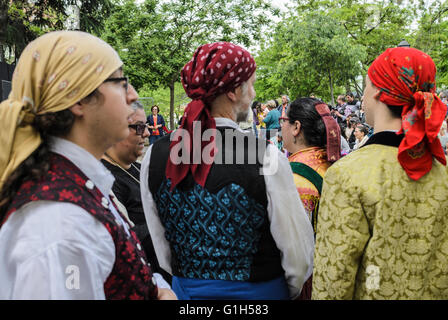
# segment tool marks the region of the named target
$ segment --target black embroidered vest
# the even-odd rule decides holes
[[[170,154],[170,136],[163,137],[153,145],[149,170],[149,187],[157,206],[159,216],[166,231],[165,236],[170,244],[173,274],[182,277],[200,279],[243,281],[267,281],[283,275],[280,259],[280,254],[271,235],[267,209],[268,203],[264,178],[260,171],[267,142],[252,135],[242,133],[230,128],[217,128],[223,137],[222,144],[217,143],[218,152],[211,168],[204,187],[197,184],[190,173],[185,179],[170,192],[171,183],[165,176],[166,163]]]

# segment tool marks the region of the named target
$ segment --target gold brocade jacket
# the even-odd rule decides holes
[[[331,166],[325,175],[318,220],[313,279],[313,299],[448,299],[448,175],[446,167],[434,159],[432,170],[418,181],[411,180],[400,165],[397,159],[398,148],[369,141],[371,143],[341,159]]]

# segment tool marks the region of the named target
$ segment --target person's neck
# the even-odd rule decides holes
[[[235,110],[234,112],[234,107],[226,97],[225,95],[221,95],[214,100],[211,105],[210,112],[211,116],[214,118],[226,118],[230,119],[235,122],[236,122],[237,116]]]
[[[102,156],[107,148],[107,147],[99,143],[94,142],[97,140],[93,139],[90,139],[84,135],[80,135],[75,133],[75,130],[72,130],[68,135],[61,137],[81,147],[91,154],[98,160],[100,160]]]
[[[306,145],[303,141],[303,138],[300,137],[300,135],[296,137],[296,142],[292,144],[294,145],[292,147],[291,145],[291,150],[287,150],[292,154],[294,154],[302,150],[309,148],[311,146]]]
[[[116,153],[113,148],[109,148],[104,154],[102,158],[111,163],[115,165],[117,165],[117,164],[121,167],[125,169],[129,169],[131,166],[131,164],[129,164],[121,160],[119,156]]]
[[[402,123],[402,119],[400,118],[393,117],[385,105],[385,108],[378,108],[378,112],[375,114],[374,121],[373,125],[375,134],[380,132],[387,131],[398,131],[401,129]]]
[[[212,111],[211,116],[214,118],[226,118],[231,120],[235,122],[236,122],[236,115],[232,112],[228,110],[221,110],[221,111],[214,113]]]

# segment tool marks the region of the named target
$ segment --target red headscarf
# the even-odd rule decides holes
[[[216,123],[210,113],[210,104],[218,95],[234,90],[249,79],[255,71],[256,67],[255,61],[248,51],[236,45],[224,42],[210,44],[205,44],[196,49],[192,59],[184,66],[181,72],[181,78],[183,86],[187,94],[193,101],[189,103],[185,110],[180,128],[187,131],[190,139],[183,136],[183,130],[177,130],[170,146],[170,150],[179,143],[180,137],[183,144],[183,151],[188,152],[190,163],[175,164],[170,157],[166,167],[166,177],[171,180],[171,190],[186,177],[190,169],[195,181],[204,187],[212,163],[202,161],[202,150],[211,143],[215,149],[215,131],[210,141],[201,141],[200,148],[193,149],[193,121],[201,121],[201,134],[208,129],[216,129]],[[201,158],[201,163],[193,162],[193,152],[197,158]],[[212,150],[211,161],[215,158]]]
[[[398,160],[410,178],[414,180],[418,180],[431,170],[433,157],[446,166],[446,158],[438,136],[439,131],[446,115],[447,107],[435,93],[436,87],[435,83],[436,67],[430,56],[414,48],[398,47],[388,49],[375,60],[368,71],[369,78],[376,87],[380,89],[379,100],[388,105],[397,106],[403,106],[402,119],[402,127],[398,134],[404,133],[405,136],[398,149]]]

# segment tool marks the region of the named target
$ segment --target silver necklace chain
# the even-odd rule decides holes
[[[137,179],[125,169],[111,157],[106,153],[105,152],[106,157],[111,160],[112,164],[118,167],[122,170],[134,180],[139,184],[140,184],[140,181]],[[131,167],[135,168],[140,175],[140,170],[133,164],[131,162]]]

